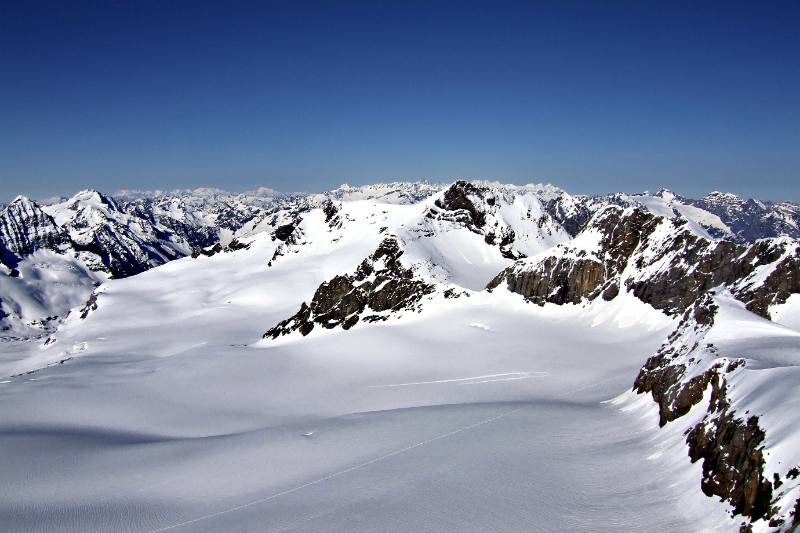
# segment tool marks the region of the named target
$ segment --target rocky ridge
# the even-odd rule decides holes
[[[648,359],[635,380],[634,389],[639,394],[649,393],[658,406],[660,427],[673,423],[685,425],[684,434],[690,460],[694,462],[702,460],[701,488],[706,495],[718,497],[729,502],[734,515],[741,515],[770,529],[793,531],[800,522],[800,517],[793,511],[800,506],[800,485],[797,481],[796,466],[768,461],[765,449],[767,442],[767,430],[758,415],[743,407],[742,395],[734,384],[748,378],[747,374],[770,370],[759,363],[757,355],[748,352],[730,353],[711,342],[711,331],[717,321],[726,319],[719,317],[721,305],[736,306],[737,302],[728,290],[716,290],[705,295],[684,312],[680,323],[656,353]],[[744,522],[742,529],[749,530],[751,522]],[[696,415],[688,416],[696,408]],[[782,386],[778,381],[773,388]]]
[[[346,331],[363,319],[367,322],[384,321],[392,313],[415,310],[422,298],[436,291],[433,285],[415,277],[413,270],[403,266],[399,260],[403,253],[396,238],[389,237],[384,239],[375,251],[360,264],[354,273],[336,276],[320,285],[309,303],[303,303],[296,314],[271,328],[264,334],[264,338],[276,338],[297,331],[304,336],[309,334],[316,325],[329,329],[340,327]]]
[[[785,302],[789,295],[800,290],[800,246],[797,241],[785,237],[759,240],[747,246],[721,240],[710,240],[699,236],[686,227],[685,221],[679,218],[668,219],[637,208],[607,206],[596,213],[578,238],[559,245],[538,256],[518,262],[502,272],[490,283],[489,288],[494,288],[503,283],[511,290],[540,305],[546,303],[564,304],[597,298],[612,299],[624,288],[644,302],[673,315],[681,313],[713,287],[726,286],[754,312],[768,318],[770,306]]]
[[[25,257],[42,248],[57,250],[62,250],[69,245],[70,241],[68,233],[54,222],[52,217],[45,212],[37,203],[22,196],[18,196],[0,212],[0,250],[2,254],[0,261],[8,267],[13,268]]]
[[[710,393],[706,412],[700,421],[687,428],[686,441],[691,461],[703,460],[702,490],[707,494],[720,497],[731,503],[733,512],[778,529],[792,522],[788,494],[795,487],[778,473],[766,472],[763,449],[768,430],[759,423],[759,416],[742,414],[730,403],[730,380],[745,369],[748,354],[724,355],[703,339],[713,326],[718,308],[713,295],[722,290],[731,301],[768,320],[771,308],[787,301],[790,295],[800,293],[800,242],[787,237],[762,239],[748,245],[704,238],[689,229],[685,219],[660,217],[636,207],[607,206],[597,211],[579,237],[533,258],[521,260],[498,275],[489,285],[490,290],[502,285],[537,304],[577,304],[598,298],[612,299],[624,289],[647,304],[682,319],[660,350],[645,363],[633,387],[639,393],[649,393],[659,407],[659,424],[663,426],[685,416]],[[781,484],[784,492],[775,493]]]

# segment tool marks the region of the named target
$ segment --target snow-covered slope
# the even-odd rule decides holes
[[[0,213],[3,259],[0,293],[5,331],[0,349],[0,472],[0,521],[13,531],[84,530],[513,531],[675,531],[791,530],[799,499],[797,429],[800,295],[800,246],[787,225],[768,224],[754,241],[732,223],[742,211],[733,199],[719,198],[713,210],[664,190],[654,195],[573,196],[552,186],[459,181],[447,186],[407,183],[340,188],[325,194],[285,195],[266,190],[234,195],[216,190],[121,194],[117,200],[90,190],[44,207],[20,198]],[[792,217],[790,204],[760,204],[765,208]]]
[[[685,435],[685,439],[673,439],[672,448],[687,446],[692,462],[702,460],[702,490],[710,496],[718,496],[730,502],[735,512],[752,518],[757,530],[792,529],[797,525],[800,506],[800,435],[800,412],[797,408],[800,378],[800,333],[753,314],[728,291],[720,290],[711,293],[685,313],[682,322],[640,372],[634,388],[640,393],[650,392],[658,405],[660,425],[674,426],[669,429],[673,435]]]
[[[105,275],[91,271],[81,262],[68,256],[58,254],[46,249],[41,249],[29,255],[15,266],[15,276],[0,275],[0,318],[3,340],[7,342],[41,337],[53,332],[59,323],[59,319],[64,316],[73,308],[85,302],[95,287],[106,279]]]
[[[355,269],[385,237],[380,228],[418,222],[420,207],[354,202],[340,207],[341,228],[331,228],[322,209],[306,213],[299,227],[303,236],[268,268],[266,263],[283,242],[264,232],[245,241],[249,248],[174,261],[133,277],[108,281],[99,290],[94,304],[70,316],[48,345],[31,354],[39,363],[65,361],[42,371],[7,379],[0,387],[5,408],[0,416],[0,467],[4,473],[0,513],[11,530],[227,531],[252,529],[266,531],[579,530],[683,530],[699,527],[723,529],[732,522],[713,502],[687,496],[698,491],[689,481],[674,486],[650,482],[651,476],[672,477],[675,466],[650,456],[649,428],[604,402],[628,386],[645,353],[653,350],[674,321],[636,300],[599,301],[593,305],[538,308],[507,292],[473,292],[455,299],[438,292],[419,310],[385,322],[359,322],[347,331],[318,328],[309,334],[259,342],[263,328],[292,313],[322,282]],[[347,226],[356,213],[375,222]]]
[[[706,494],[719,496],[730,503],[735,514],[741,514],[761,529],[788,527],[795,521],[795,501],[800,502],[800,493],[789,471],[800,467],[800,457],[784,451],[797,442],[789,427],[799,427],[800,418],[794,414],[800,394],[793,369],[800,363],[800,344],[797,332],[769,321],[773,310],[793,324],[794,301],[800,291],[800,242],[786,237],[760,240],[748,246],[700,237],[686,220],[658,216],[637,207],[607,206],[597,211],[582,233],[574,239],[505,269],[489,286],[505,287],[535,303],[578,304],[587,300],[615,301],[623,293],[683,320],[655,355],[648,360],[634,386],[639,393],[650,393],[658,405],[660,426],[675,421],[688,432],[686,441],[692,461],[703,459],[702,489]],[[708,405],[706,416],[691,413],[693,405]],[[779,381],[771,391],[764,383],[771,377]],[[780,457],[777,463],[763,459],[770,456]]]

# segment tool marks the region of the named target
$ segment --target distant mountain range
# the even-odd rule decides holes
[[[572,195],[554,186],[458,181],[452,184],[396,183],[340,188],[321,194],[282,194],[268,189],[239,194],[210,189],[163,192],[122,192],[112,197],[85,190],[67,200],[42,205],[20,196],[0,210],[0,323],[5,341],[33,354],[6,367],[8,372],[22,373],[62,362],[83,353],[64,346],[86,347],[82,322],[118,320],[104,310],[104,288],[110,280],[131,277],[181,258],[185,275],[218,282],[218,293],[227,295],[221,257],[243,257],[240,268],[287,277],[284,268],[307,269],[309,279],[316,279],[322,262],[333,275],[294,291],[287,299],[294,307],[273,324],[263,324],[263,344],[301,338],[329,330],[338,336],[353,328],[402,322],[428,309],[441,309],[477,295],[490,300],[496,294],[550,310],[570,306],[618,305],[630,309],[656,309],[675,324],[672,332],[629,381],[637,394],[647,394],[657,406],[660,426],[681,427],[681,439],[693,462],[702,459],[701,491],[725,500],[734,514],[763,529],[786,530],[800,523],[800,450],[792,447],[800,422],[796,368],[800,368],[800,206],[789,202],[763,202],[717,191],[695,200],[664,190],[651,194]]]

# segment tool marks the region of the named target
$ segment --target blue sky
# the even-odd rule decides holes
[[[0,8],[0,201],[20,193],[42,197],[93,187],[102,190],[215,186],[239,191],[265,185],[282,190],[322,190],[344,182],[354,184],[401,179],[485,178],[517,183],[546,181],[576,193],[652,190],[664,186],[691,196],[717,189],[768,199],[800,199],[800,2],[474,2],[221,2],[79,1],[71,2],[3,2]]]

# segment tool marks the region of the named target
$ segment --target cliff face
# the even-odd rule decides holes
[[[605,272],[603,263],[590,259],[573,259],[553,257],[547,257],[532,268],[510,274],[502,274],[490,283],[491,288],[496,287],[500,282],[505,281],[509,290],[522,295],[537,304],[552,303],[556,304],[579,303],[584,299],[593,299],[598,293],[601,285],[605,280]]]
[[[487,190],[465,181],[458,181],[444,192],[443,197],[435,201],[435,206],[441,210],[441,216],[455,222],[462,223],[475,232],[486,225],[486,213],[477,206],[484,204],[494,205],[494,198],[487,198]],[[440,213],[434,210],[430,214],[435,215]]]

